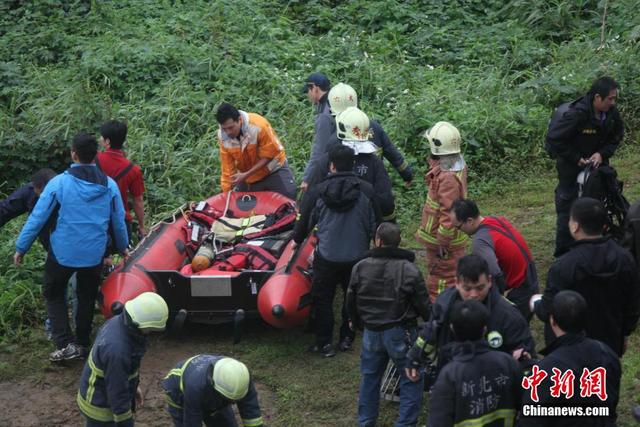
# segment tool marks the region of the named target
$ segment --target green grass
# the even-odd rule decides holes
[[[640,17],[635,0],[609,2],[603,49],[599,49],[603,2],[592,0],[485,0],[436,2],[371,0],[271,0],[213,1],[125,0],[114,2],[45,0],[26,2],[13,0],[0,4],[0,198],[28,179],[38,167],[49,166],[62,171],[68,162],[68,144],[75,133],[87,129],[94,131],[108,117],[129,122],[128,155],[144,168],[148,218],[157,220],[187,200],[201,199],[219,191],[219,162],[215,139],[214,109],[223,99],[266,116],[284,143],[292,169],[299,178],[309,154],[313,123],[312,107],[297,93],[304,78],[317,69],[329,74],[333,82],[344,81],[356,88],[364,111],[381,121],[391,138],[416,168],[414,185],[406,190],[395,172],[391,171],[405,247],[417,247],[413,239],[426,193],[423,178],[427,148],[421,134],[436,121],[449,120],[460,128],[470,169],[469,191],[485,213],[507,215],[521,230],[531,245],[542,281],[551,262],[554,236],[553,167],[541,147],[552,108],[583,93],[594,77],[608,73],[621,82],[620,109],[629,130],[637,127],[640,101]],[[298,330],[287,332],[253,326],[240,346],[231,347],[228,329],[218,328],[203,342],[202,334],[185,337],[189,350],[233,352],[249,363],[258,379],[273,391],[274,425],[353,425],[355,418],[358,381],[358,354],[341,354],[334,360],[318,360],[302,354],[312,338]],[[36,242],[21,269],[12,266],[10,260],[23,219],[4,226],[0,235],[0,380],[10,380],[44,372],[48,344],[40,337],[44,313],[40,290],[44,253]],[[640,197],[637,143],[632,135],[613,161],[627,185],[626,192],[630,201]],[[638,387],[639,354],[632,351],[624,359],[624,379],[620,409],[622,425],[631,425],[628,408],[640,395]],[[392,424],[395,405],[383,404],[382,425]],[[633,336],[632,349],[640,345],[637,334]],[[540,338],[538,321],[534,321],[535,334]]]
[[[298,329],[287,331],[277,330],[258,323],[249,323],[242,342],[234,346],[230,327],[203,328],[195,327],[181,339],[163,339],[153,347],[151,358],[161,356],[165,346],[184,346],[186,352],[220,352],[238,357],[249,365],[257,381],[267,386],[271,393],[267,401],[274,406],[267,409],[273,414],[270,425],[348,426],[355,423],[359,377],[359,351],[338,354],[335,359],[323,359],[305,354],[305,348],[313,342],[313,336]],[[546,272],[552,261],[555,216],[553,202],[554,172],[551,168],[543,174],[531,175],[524,174],[502,187],[499,197],[487,192],[474,195],[483,213],[506,215],[522,232],[533,250],[542,283],[546,278]],[[44,361],[48,345],[42,340],[39,323],[35,329],[27,329],[14,344],[7,344],[0,348],[0,379],[15,380],[26,375],[41,375],[48,367]],[[629,410],[634,403],[640,403],[639,377],[640,373],[640,354],[634,350],[640,346],[640,333],[632,334],[630,350],[623,358],[623,379],[619,406],[620,426],[633,426]],[[628,146],[620,150],[613,162],[625,183],[625,195],[632,201],[640,198],[640,173],[634,166],[640,159],[635,146]],[[384,401],[381,406],[380,425],[392,425],[398,406]],[[539,349],[543,344],[541,323],[534,318],[532,325]],[[420,206],[416,204],[413,215],[418,215]],[[415,246],[411,241],[405,241],[406,246]],[[166,361],[167,371],[171,366],[172,361]],[[426,419],[425,409],[421,419]],[[357,338],[356,348],[361,344]],[[30,351],[23,351],[27,345]]]

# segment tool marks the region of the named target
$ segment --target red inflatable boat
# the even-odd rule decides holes
[[[129,258],[111,273],[102,284],[100,298],[101,309],[106,318],[120,312],[127,301],[144,292],[153,291],[163,296],[170,308],[170,316],[182,323],[185,318],[198,323],[218,323],[238,321],[238,317],[261,317],[268,323],[279,328],[288,328],[301,324],[309,313],[311,280],[309,269],[316,240],[312,235],[302,244],[294,248],[291,238],[295,205],[293,201],[277,193],[269,192],[228,192],[217,195],[197,204],[183,206],[174,212],[170,218],[155,225],[132,252]],[[238,229],[224,249],[214,242],[215,256],[210,267],[197,272],[193,271],[190,263],[199,247],[207,239],[218,239],[215,231],[220,223],[242,224],[262,215],[268,218],[254,228]],[[247,265],[238,267],[234,260],[244,258],[235,256],[239,250],[252,252],[256,246],[256,255],[265,260],[260,269]],[[282,212],[281,217],[273,219],[274,212]]]

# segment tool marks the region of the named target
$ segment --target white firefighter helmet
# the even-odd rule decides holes
[[[332,87],[328,94],[328,100],[331,110],[332,115],[336,116],[341,113],[349,107],[357,107],[358,99],[356,91],[349,85],[343,83],[339,83]]]
[[[446,155],[460,153],[461,139],[460,134],[457,128],[448,122],[441,121],[433,125],[430,129],[426,131],[424,137],[429,141],[431,153],[434,155]]]
[[[368,141],[370,134],[370,122],[368,117],[366,114],[356,107],[349,107],[336,116],[337,136],[341,141]]]

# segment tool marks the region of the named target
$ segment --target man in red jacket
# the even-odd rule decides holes
[[[139,166],[126,158],[123,147],[127,134],[127,125],[122,122],[112,120],[103,124],[100,129],[100,142],[106,151],[97,154],[96,162],[102,171],[116,182],[120,191],[125,211],[125,219],[130,238],[131,232],[132,216],[130,212],[130,206],[128,202],[129,193],[132,197],[132,207],[138,221],[138,235],[142,238],[146,233],[144,222],[144,208],[143,195],[145,190],[142,172]]]
[[[453,203],[452,208],[455,227],[472,237],[472,253],[481,257],[488,263],[491,276],[500,293],[505,294],[508,299],[513,302],[526,319],[530,320],[532,314],[528,307],[528,303],[531,296],[537,293],[539,288],[535,264],[529,247],[519,231],[505,217],[482,216],[475,202],[468,199],[459,199]]]

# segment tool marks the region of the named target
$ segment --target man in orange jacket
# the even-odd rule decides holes
[[[220,127],[217,134],[221,160],[221,185],[222,191],[229,191],[234,188],[239,191],[273,191],[295,200],[296,194],[296,185],[291,171],[288,167],[285,150],[268,121],[263,117],[257,114],[244,112],[227,103],[222,103],[215,114]]]
[[[460,151],[461,138],[458,130],[448,122],[439,122],[426,132],[425,136],[430,143],[431,155],[428,160],[430,168],[425,178],[429,189],[427,199],[423,208],[421,225],[416,234],[417,240],[426,246],[426,256],[428,272],[427,285],[432,303],[437,296],[447,288],[455,285],[457,260],[464,255],[468,239],[466,235],[454,226],[452,207],[454,201],[465,197],[467,184],[467,168]]]

